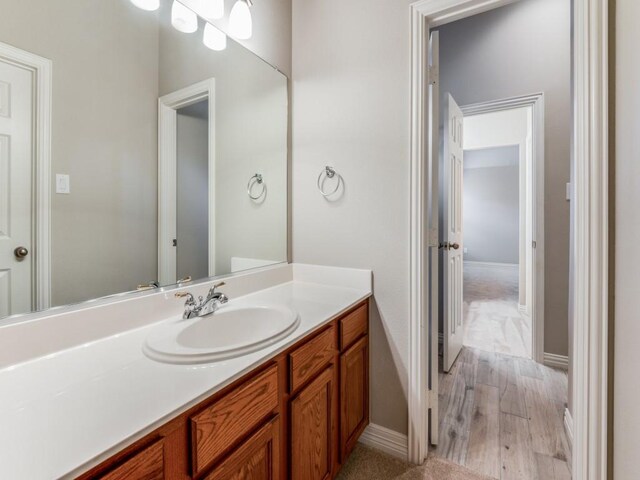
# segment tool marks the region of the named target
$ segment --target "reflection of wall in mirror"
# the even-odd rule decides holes
[[[275,101],[282,118],[270,132],[283,136],[271,145],[250,134],[223,141],[226,127],[218,133],[221,158],[244,165],[223,151],[233,149],[248,161],[282,155],[281,164],[271,167],[269,162],[261,163],[271,198],[262,206],[247,204],[246,183],[257,164],[246,165],[239,187],[246,212],[238,210],[235,200],[220,193],[220,226],[249,225],[246,234],[220,239],[222,245],[237,245],[237,251],[219,253],[226,258],[227,272],[231,254],[249,258],[286,260],[286,78],[248,51],[231,41],[225,52],[213,52],[202,45],[202,23],[198,34],[184,35],[173,30],[174,38],[160,33],[158,18],[169,12],[171,1],[162,0],[160,12],[145,12],[126,0],[107,2],[28,0],[0,0],[0,32],[0,41],[51,60],[53,65],[52,172],[69,174],[73,189],[69,195],[52,195],[51,267],[52,305],[60,305],[135,289],[136,285],[157,280],[157,173],[157,101],[173,74],[167,58],[186,41],[191,52],[174,68],[183,68],[187,72],[202,68],[201,80],[212,76],[234,84],[235,92],[242,92],[241,85],[249,85],[243,105],[231,101],[232,93],[220,97],[219,121],[229,126],[243,125],[250,132],[269,127],[258,95],[264,94]],[[251,243],[266,246],[279,244],[282,253],[251,251]],[[290,41],[276,34],[272,47],[290,51]],[[237,181],[230,174],[220,180],[232,185]],[[245,118],[254,108],[259,121]],[[280,91],[272,96],[266,93],[277,84]],[[186,67],[187,61],[199,61],[203,65]],[[244,145],[229,148],[240,137]],[[244,113],[229,111],[235,106],[242,107]],[[235,69],[235,76],[225,76],[226,70]],[[169,38],[181,45],[166,45]],[[272,210],[283,209],[279,215],[269,214]],[[273,10],[277,16],[282,9],[279,5]],[[255,217],[243,220],[249,213]],[[267,31],[275,27],[265,24]],[[161,47],[169,52],[160,54]]]
[[[0,41],[52,60],[53,65],[52,174],[63,172],[70,175],[73,189],[70,195],[51,195],[51,235],[52,245],[51,285],[53,306],[133,289],[140,283],[157,279],[157,208],[157,125],[158,25],[154,15],[144,15],[129,2],[87,2],[83,0],[66,0],[62,3],[43,0],[16,1],[0,0],[0,37]]]
[[[237,257],[274,262],[286,261],[287,205],[287,107],[286,78],[266,63],[257,62],[254,55],[231,41],[224,52],[216,54],[205,47],[197,36],[183,35],[168,26],[168,18],[163,18],[160,40],[160,95],[166,94],[209,78],[216,79],[216,116],[215,120],[216,142],[216,192],[215,196],[216,236],[216,275],[232,272],[231,257]],[[262,173],[267,190],[265,198],[254,202],[247,196],[247,182],[254,173]]]

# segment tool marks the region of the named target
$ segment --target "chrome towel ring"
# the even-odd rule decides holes
[[[339,187],[342,180],[341,175],[337,173],[333,167],[329,166],[325,166],[324,170],[321,171],[317,179],[317,187],[319,191],[323,196],[327,197],[332,195],[337,192]],[[337,181],[334,189],[329,192],[324,192],[322,184],[322,179],[323,175],[330,179],[337,175]]]
[[[261,174],[255,173],[249,180],[247,186],[247,192],[249,197],[253,200],[257,200],[261,198],[266,192],[266,183],[264,183],[263,178]],[[255,196],[252,193],[252,189],[255,184],[261,185],[262,187],[259,194]]]

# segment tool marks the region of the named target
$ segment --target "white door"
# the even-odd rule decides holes
[[[0,318],[10,315],[31,311],[33,306],[32,283],[32,251],[34,247],[32,243],[32,162],[33,80],[32,73],[19,67],[0,61]]]
[[[463,316],[463,256],[462,215],[463,171],[463,113],[451,95],[447,94],[444,107],[444,134],[443,205],[442,259],[443,263],[443,356],[443,370],[448,372],[462,349],[464,333]]]

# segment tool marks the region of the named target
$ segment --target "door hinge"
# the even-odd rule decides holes
[[[428,391],[427,389],[427,408],[430,409],[437,408],[438,404],[438,392],[429,389]]]
[[[438,230],[433,228],[429,229],[428,236],[428,246],[431,247],[438,247],[439,245],[438,234]]]
[[[537,246],[537,242],[536,241],[532,241],[532,248],[534,248],[534,250]]]
[[[177,247],[177,239],[173,239],[172,241],[172,245],[173,247]]]
[[[439,68],[436,66],[430,65],[428,68],[428,84],[430,85],[434,85],[439,84]]]

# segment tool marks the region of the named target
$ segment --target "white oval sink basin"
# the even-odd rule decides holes
[[[236,307],[228,305],[208,316],[189,320],[183,320],[163,326],[154,331],[147,337],[143,350],[146,355],[152,359],[168,363],[190,364],[211,362],[240,356],[259,350],[286,337],[296,329],[299,323],[299,317],[296,312],[285,306],[258,306]]]

